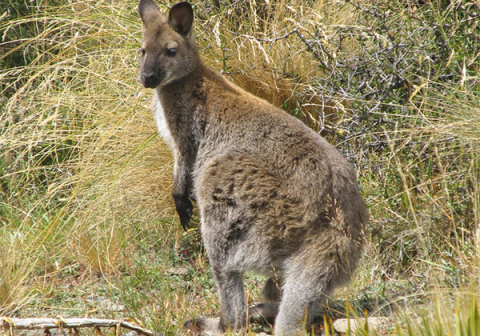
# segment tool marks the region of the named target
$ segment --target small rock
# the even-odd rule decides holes
[[[135,331],[130,331],[130,332],[120,335],[122,336],[138,336],[138,333]],[[153,336],[164,336],[164,334],[153,331]]]
[[[350,323],[350,331],[352,332],[361,327],[365,325],[365,318],[352,319],[348,319],[342,318],[344,319],[338,319],[334,321],[333,326],[335,330],[340,333],[346,333],[348,328],[348,323]],[[384,317],[368,317],[367,320],[369,327],[377,328],[385,326],[388,322],[388,318]]]
[[[88,295],[86,298],[86,300],[91,302],[94,303],[99,302],[100,299],[98,299],[100,298],[94,295]]]
[[[89,295],[86,299],[91,302],[92,305],[105,310],[115,312],[119,312],[124,311],[125,308],[124,305],[118,304],[107,298]]]
[[[179,266],[180,267],[175,267],[171,268],[167,271],[169,274],[174,275],[184,276],[189,274],[189,270],[188,268]]]
[[[125,307],[125,306],[114,302],[109,299],[104,299],[104,300],[100,302],[100,307],[106,310],[113,312],[119,312],[124,311]]]
[[[124,336],[136,336],[138,335],[136,331],[131,331],[129,332],[121,335]]]

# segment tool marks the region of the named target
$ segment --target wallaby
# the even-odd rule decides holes
[[[186,228],[192,215],[192,199],[197,202],[201,218],[201,232],[220,299],[220,318],[200,318],[186,323],[186,327],[212,333],[218,333],[245,328],[248,314],[243,285],[243,272],[254,271],[269,277],[264,292],[268,303],[256,307],[252,312],[265,312],[275,317],[275,335],[295,335],[309,326],[335,288],[350,279],[361,253],[364,227],[367,222],[367,212],[357,184],[355,171],[334,147],[295,117],[236,86],[202,63],[194,39],[193,26],[194,14],[190,3],[182,2],[173,6],[166,18],[152,0],[141,0],[138,9],[143,25],[143,42],[140,52],[141,82],[145,87],[155,89],[152,107],[159,131],[174,152],[173,196],[182,227]]]

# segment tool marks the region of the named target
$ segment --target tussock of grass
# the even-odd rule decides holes
[[[77,261],[104,274],[116,273],[123,257],[122,249],[126,248],[132,237],[128,225],[132,223],[149,223],[166,215],[173,216],[173,211],[168,194],[171,168],[170,155],[165,145],[158,141],[155,127],[148,109],[150,96],[138,86],[135,54],[140,38],[140,27],[134,7],[95,1],[71,4],[59,7],[38,8],[34,15],[2,23],[2,31],[14,31],[24,26],[39,26],[38,33],[31,37],[9,42],[16,44],[9,52],[20,50],[32,60],[24,66],[1,70],[2,88],[7,98],[2,104],[3,113],[0,120],[2,151],[2,228],[8,237],[19,228],[36,233],[37,239],[25,242],[19,251],[30,249],[37,253],[39,249],[53,250],[48,257],[51,263]],[[3,277],[5,284],[16,279]],[[34,267],[29,268],[30,277]]]
[[[395,335],[399,336],[430,335],[434,336],[447,335],[472,336],[480,334],[480,318],[477,300],[478,300],[476,293],[459,293],[456,298],[456,305],[453,299],[442,296],[434,296],[432,306],[429,310],[418,309],[420,310],[414,314],[409,314],[409,316],[403,316],[395,323]]]
[[[431,293],[446,292],[449,297],[466,287],[478,292],[479,268],[480,180],[480,113],[478,91],[478,55],[461,43],[467,34],[473,46],[478,44],[478,22],[468,19],[479,9],[470,3],[407,5],[403,2],[363,2],[361,7],[344,1],[322,2],[273,1],[258,3],[203,1],[195,4],[197,40],[204,60],[241,86],[296,115],[333,142],[355,166],[371,215],[369,238],[361,266],[350,289],[337,293],[340,298],[348,298],[360,316],[366,308],[372,315],[406,310],[408,319],[398,321],[397,334],[473,335],[466,328],[477,320],[474,309],[446,299],[439,307]],[[134,3],[83,0],[78,2],[46,1],[30,7],[16,18],[13,9],[1,20],[0,67],[0,313],[21,314],[43,308],[52,313],[61,305],[73,314],[83,314],[92,309],[87,296],[96,295],[124,303],[127,311],[121,312],[169,334],[183,333],[182,322],[197,315],[214,315],[218,310],[214,286],[196,230],[183,234],[179,229],[170,195],[172,160],[167,146],[158,137],[149,106],[152,93],[139,85],[136,53],[141,41],[141,27]],[[246,279],[249,304],[255,304],[261,280],[253,276]],[[426,314],[416,316],[412,306],[425,308]],[[187,272],[175,273],[178,266],[186,268]],[[445,308],[438,318],[437,307]],[[79,300],[85,304],[68,306]]]
[[[0,314],[4,311],[15,311],[26,300],[24,283],[27,277],[32,271],[32,264],[25,261],[27,260],[31,262],[35,260],[23,259],[25,256],[17,255],[22,252],[22,249],[17,246],[20,242],[12,242],[8,245],[4,244],[0,249]],[[18,240],[19,233],[15,236],[11,237],[11,240]]]

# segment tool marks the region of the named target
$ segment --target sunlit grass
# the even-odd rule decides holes
[[[120,301],[127,306],[123,313],[170,335],[184,333],[183,322],[198,315],[216,315],[219,302],[197,231],[181,232],[170,196],[172,159],[168,148],[158,136],[149,107],[152,92],[141,87],[138,80],[137,53],[141,39],[141,25],[134,2],[80,1],[50,7],[48,1],[39,7],[31,7],[28,16],[0,20],[2,61],[14,54],[25,58],[27,64],[1,68],[0,137],[0,311],[15,315],[42,309],[57,313],[60,306],[75,314],[92,313],[87,296],[95,295]],[[373,111],[370,116],[360,116],[353,106],[372,102],[351,100],[345,95],[322,96],[325,67],[334,65],[335,40],[342,28],[367,29],[351,6],[343,1],[323,2],[268,2],[246,6],[234,2],[217,6],[209,1],[195,4],[197,41],[204,60],[237,84],[300,117],[316,130],[324,133],[355,165],[371,217],[365,255],[352,285],[337,295],[351,302],[353,311],[361,316],[366,306],[372,315],[383,315],[382,304],[392,305],[390,311],[405,312],[406,319],[396,318],[397,326],[390,334],[469,335],[477,320],[475,295],[457,296],[465,287],[478,292],[478,256],[480,213],[479,165],[480,153],[480,104],[473,77],[464,76],[462,84],[427,82],[412,89],[410,100]],[[247,294],[250,305],[256,303],[261,281],[254,276],[247,279]],[[325,53],[315,54],[292,30],[297,30],[307,39],[321,41]],[[344,38],[341,52],[356,55],[358,42],[353,35]],[[459,300],[432,301],[435,292],[448,293]],[[370,132],[357,131],[370,119],[379,125]],[[8,40],[9,34],[26,28],[24,35]],[[188,272],[176,274],[175,267],[185,267]],[[71,301],[84,302],[83,306],[69,307]],[[426,309],[421,314],[414,311],[417,304]],[[344,306],[336,315],[346,314]]]
[[[35,15],[1,23],[3,32],[27,25],[41,26],[37,35],[17,41],[17,49],[34,56],[31,62],[22,67],[1,70],[0,76],[5,83],[4,93],[10,93],[7,100],[2,102],[2,114],[0,124],[3,130],[0,135],[4,191],[1,205],[3,230],[2,241],[16,232],[18,228],[38,233],[37,239],[24,242],[23,246],[9,246],[20,251],[33,251],[33,256],[27,263],[29,272],[36,268],[35,255],[44,249],[50,252],[47,258],[51,264],[75,261],[102,274],[117,274],[123,257],[122,250],[127,248],[132,238],[131,223],[144,223],[145,232],[156,228],[148,227],[152,220],[174,215],[168,195],[170,180],[170,155],[164,144],[158,140],[155,127],[148,109],[150,97],[137,83],[136,52],[140,38],[140,26],[133,6],[116,5],[106,2],[83,2],[60,7],[42,8]],[[7,270],[15,253],[10,252],[1,256],[7,260],[1,265]],[[20,286],[23,282],[12,276],[4,276],[2,281]]]

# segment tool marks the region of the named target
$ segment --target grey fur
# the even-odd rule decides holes
[[[173,189],[172,193],[182,225],[186,227],[191,216],[192,204],[190,199],[196,199],[201,215],[201,231],[218,290],[221,310],[219,318],[202,318],[188,322],[186,326],[192,329],[217,333],[244,328],[247,322],[247,309],[243,286],[243,274],[249,270],[269,276],[264,293],[267,304],[250,309],[253,314],[278,314],[275,324],[275,335],[293,335],[309,325],[335,287],[348,281],[356,266],[363,243],[363,230],[367,220],[367,211],[359,191],[354,170],[333,146],[294,117],[232,84],[201,62],[192,34],[193,11],[189,3],[180,3],[171,8],[168,18],[162,14],[152,0],[140,0],[139,13],[144,24],[141,66],[141,82],[147,87],[155,88],[156,93],[152,104],[160,131],[172,148],[175,158]],[[275,289],[279,283],[282,290]]]

